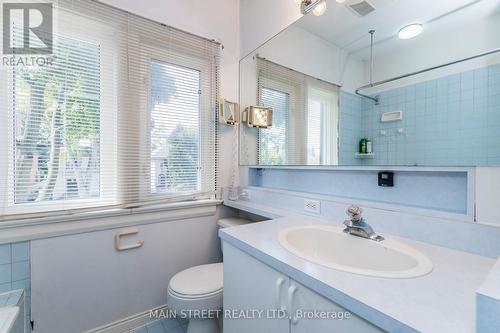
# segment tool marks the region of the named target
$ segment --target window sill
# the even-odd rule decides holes
[[[215,214],[217,205],[221,204],[221,200],[199,200],[201,201],[180,202],[167,204],[146,206],[137,208],[127,209],[114,209],[102,211],[80,213],[69,215],[39,218],[25,220],[4,222],[0,223],[0,244],[82,233],[132,226],[208,216],[212,216]]]

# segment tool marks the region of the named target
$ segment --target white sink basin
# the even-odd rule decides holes
[[[308,261],[334,269],[352,273],[377,277],[394,278],[412,278],[428,274],[432,269],[432,262],[424,255],[415,249],[391,238],[386,238],[382,242],[378,242],[346,234],[339,228],[335,226],[312,225],[287,228],[279,233],[279,242],[286,249],[292,253]]]

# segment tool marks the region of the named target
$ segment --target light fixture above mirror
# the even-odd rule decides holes
[[[304,16],[312,11],[314,15],[319,16],[323,15],[326,11],[327,7],[326,2],[326,0],[294,0],[296,3],[301,5],[301,11]]]

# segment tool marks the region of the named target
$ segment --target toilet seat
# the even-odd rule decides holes
[[[172,296],[182,299],[189,300],[194,300],[207,298],[214,297],[221,295],[223,293],[223,289],[210,293],[205,294],[189,295],[178,293],[173,290],[170,287],[167,292]]]
[[[176,274],[170,281],[168,289],[171,294],[178,297],[189,299],[203,298],[217,295],[223,292],[223,263],[217,263],[215,264],[202,265],[189,268]]]

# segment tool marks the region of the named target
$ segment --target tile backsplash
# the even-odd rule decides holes
[[[25,300],[27,317],[29,318],[30,314],[31,283],[30,274],[30,242],[26,241],[27,242],[22,242],[0,245],[0,293],[18,289],[24,289],[26,294],[26,299]]]
[[[340,164],[359,165],[425,165],[456,166],[473,165],[484,166],[500,164],[500,64],[486,67],[386,91],[380,93],[380,104],[376,105],[372,101],[344,92],[341,96],[341,104],[346,109],[341,112],[341,136],[346,135],[341,142]],[[357,148],[356,144],[362,136],[373,140],[374,159],[352,160]],[[386,123],[379,122],[384,112],[403,111],[403,120]],[[354,114],[361,108],[361,116]],[[351,130],[357,126],[358,132]],[[342,148],[343,141],[347,144]]]

